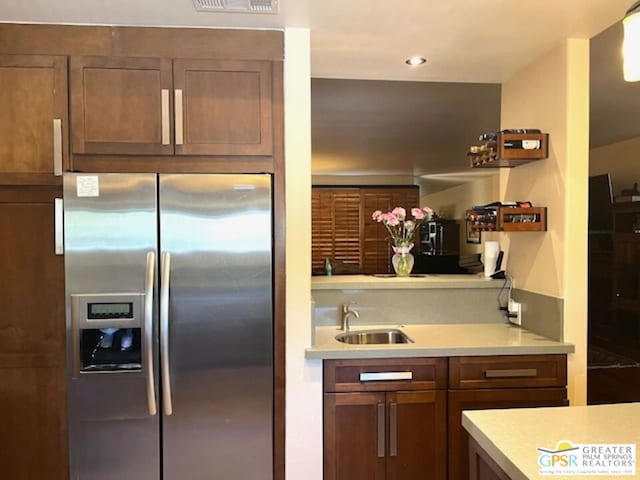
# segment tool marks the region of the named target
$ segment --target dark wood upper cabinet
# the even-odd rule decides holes
[[[171,61],[164,59],[142,58],[72,57],[70,70],[71,114],[71,134],[72,154],[161,154],[170,155],[174,152],[171,135],[173,122],[171,111]]]
[[[18,55],[0,55],[0,130],[2,134],[0,145],[0,184],[17,184],[24,183],[28,177],[31,184],[47,184],[60,183],[53,175],[60,175],[68,165],[68,147],[66,138],[68,130],[67,99],[67,58],[62,56]]]
[[[176,127],[176,144],[175,153],[179,155],[272,155],[272,63],[264,61],[173,60]]]
[[[198,60],[147,58],[71,57],[71,83],[72,153],[79,155],[173,155],[270,156],[273,152],[272,97],[272,63],[267,61]]]

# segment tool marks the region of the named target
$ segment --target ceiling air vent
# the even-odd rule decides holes
[[[192,0],[197,11],[218,12],[241,13],[272,14],[278,14],[278,0]]]

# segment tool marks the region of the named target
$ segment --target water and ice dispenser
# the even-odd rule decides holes
[[[126,293],[124,294],[71,294],[71,312],[74,350],[73,359],[74,374],[94,372],[111,372],[142,371],[144,325],[143,316],[145,295],[141,293]]]

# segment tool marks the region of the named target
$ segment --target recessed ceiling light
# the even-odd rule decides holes
[[[426,63],[426,59],[422,57],[418,56],[414,56],[409,58],[404,62],[407,64],[411,66],[415,66],[420,65]]]

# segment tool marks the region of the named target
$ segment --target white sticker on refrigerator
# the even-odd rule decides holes
[[[99,176],[76,176],[77,197],[99,197]]]

